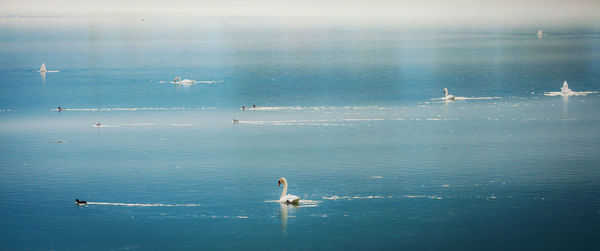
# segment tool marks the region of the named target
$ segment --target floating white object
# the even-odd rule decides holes
[[[599,92],[597,91],[572,91],[569,87],[567,81],[564,81],[563,85],[560,92],[545,92],[544,95],[547,96],[585,96],[589,94],[594,94]]]
[[[539,39],[543,38],[544,34],[543,36],[543,31],[540,29],[537,34],[537,35]]]
[[[177,76],[176,78],[175,76],[173,83],[176,84],[180,84],[185,85],[194,84],[195,82],[195,81],[188,79],[183,79],[182,81],[181,77]]]
[[[300,198],[294,195],[287,195],[287,186],[288,188],[287,180],[283,177],[281,177],[278,182],[278,185],[279,187],[282,183],[284,185],[282,193],[279,200],[280,203],[291,204],[298,204],[300,200]]]
[[[444,90],[444,95],[443,99],[448,100],[455,100],[455,96],[453,95],[449,95],[448,93],[448,89],[446,88],[442,89]]]
[[[451,95],[448,93],[448,89],[446,88],[443,89],[444,93],[444,96],[440,98],[434,98],[430,100],[443,100],[446,102],[451,101],[455,101],[474,100],[486,100],[497,99],[501,99],[501,97],[463,97]]]
[[[573,92],[571,89],[569,89],[567,81],[565,80],[561,89],[561,93],[564,94],[569,94]]]
[[[38,72],[43,73],[55,73],[60,71],[57,70],[47,70],[46,67],[45,63],[42,63],[42,64]]]
[[[170,82],[164,81],[160,81],[160,83],[167,83],[183,85],[202,84],[216,84],[224,82],[223,80],[204,80],[198,81],[200,80],[180,79],[182,78],[178,76],[176,77],[175,77],[173,81],[168,81]]]

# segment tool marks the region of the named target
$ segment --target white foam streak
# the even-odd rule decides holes
[[[166,83],[178,85],[183,85],[202,84],[216,84],[224,82],[223,80],[194,80],[184,79],[182,80],[177,82],[175,81],[159,81],[159,83],[164,84]]]
[[[95,111],[94,112],[98,111],[102,112],[107,111],[159,111],[180,110],[202,110],[215,109],[214,107],[202,108],[187,108],[179,107],[163,108],[159,107],[155,108],[151,107],[143,107],[139,108],[134,107],[130,108],[64,108],[60,111]],[[53,108],[55,109],[51,109],[51,111],[59,111],[57,108]]]
[[[320,201],[312,200],[300,200],[300,204],[305,207],[316,207],[317,205]]]
[[[386,119],[382,118],[350,118],[348,119],[341,119],[319,120],[268,120],[244,121],[238,120],[235,124],[261,125],[293,126],[354,126],[354,124],[350,124],[347,122],[358,122],[381,121],[403,121],[407,119],[401,118]],[[431,121],[442,121],[459,120],[455,118],[411,118],[408,120],[415,121],[420,121],[424,120]]]
[[[585,96],[589,94],[594,94],[599,92],[597,91],[584,91],[576,92],[572,91],[567,93],[559,92],[545,92],[544,95],[547,96]]]
[[[433,195],[407,195],[403,197],[408,198],[424,198],[440,200],[443,198],[441,196]]]
[[[343,200],[362,199],[382,199],[386,197],[381,196],[376,196],[378,195],[372,196],[338,196],[334,195],[329,197],[323,196],[323,199],[328,200]]]
[[[93,127],[100,128],[117,128],[121,126],[115,125],[108,125],[104,124],[98,125],[99,124],[94,124]]]
[[[121,203],[101,202],[87,202],[87,205],[108,205],[117,206],[138,207],[196,207],[201,206],[198,204],[166,204],[158,203],[152,204],[132,203]]]
[[[430,100],[441,100],[447,102],[455,101],[460,100],[487,100],[498,99],[502,99],[502,97],[456,97],[452,100],[450,100],[444,97],[440,98],[434,98]]]
[[[148,123],[132,123],[126,124],[128,123],[123,123],[121,124],[103,124],[97,125],[99,124],[94,124],[93,127],[102,128],[117,128],[123,126],[153,126],[156,124]]]
[[[342,119],[342,121],[382,121],[385,119],[381,118],[357,118],[353,119]]]
[[[455,97],[455,100],[486,100],[497,99],[501,99],[501,97]]]
[[[377,106],[283,106],[279,107],[254,107],[256,108],[250,107],[240,108],[241,110],[252,111],[335,111],[342,110],[340,111],[357,110],[381,110],[392,109],[390,108],[381,107]]]
[[[182,127],[190,126],[194,125],[190,123],[184,124],[183,124],[174,123],[169,125],[173,126],[177,126]]]
[[[132,123],[128,124],[114,124],[117,126],[154,126],[154,124],[150,123]]]
[[[323,123],[325,122],[329,122],[332,120],[281,120],[279,121],[238,121],[238,124],[261,125],[277,125],[281,126],[281,125],[285,126],[289,125],[304,126],[346,126],[348,125],[333,123]]]

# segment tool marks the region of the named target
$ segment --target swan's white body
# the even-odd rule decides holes
[[[176,84],[180,84],[185,85],[194,84],[194,81],[189,79],[183,79],[182,81],[181,77],[177,76],[176,78],[175,76],[173,83]]]
[[[445,97],[444,95],[443,99],[448,100],[455,100],[455,96],[453,95],[449,95],[448,93],[448,89],[446,88],[444,88],[444,93]]]
[[[544,95],[547,96],[561,96],[565,97],[572,96],[585,96],[589,94],[594,94],[599,92],[597,91],[572,91],[569,87],[567,81],[564,81],[563,85],[560,92],[545,92]]]
[[[45,63],[41,63],[43,64],[41,65],[39,70],[37,71],[43,74],[46,73],[55,73],[60,71],[54,70],[47,70],[46,67]]]
[[[563,85],[561,89],[561,93],[564,94],[570,94],[574,92],[570,89],[569,89],[567,81],[564,81]]]
[[[47,71],[45,64],[46,63],[43,63],[40,68],[39,72],[42,73],[48,72]]]
[[[541,30],[539,30],[537,34],[537,35],[539,39],[543,38],[543,31]]]
[[[285,178],[281,177],[279,180],[278,184],[280,185],[283,184],[283,190],[280,197],[279,201],[280,203],[293,204],[298,204],[300,200],[300,198],[294,195],[288,194],[287,193],[286,195],[288,186],[287,181]]]

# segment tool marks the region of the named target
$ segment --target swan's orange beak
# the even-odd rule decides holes
[[[278,181],[278,188],[281,184],[281,181]]]

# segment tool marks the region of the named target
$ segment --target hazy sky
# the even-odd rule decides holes
[[[597,23],[600,10],[600,0],[455,0],[451,1],[441,0],[290,0],[216,0],[212,1],[198,0],[171,0],[167,1],[149,0],[99,0],[95,1],[81,0],[2,0],[0,11],[15,15],[75,15],[79,16],[98,15],[121,15],[125,14],[144,15],[178,15],[211,16],[307,16],[360,17],[412,18],[423,19],[451,18],[462,19],[498,19],[509,20],[515,18],[524,18],[593,20]]]

